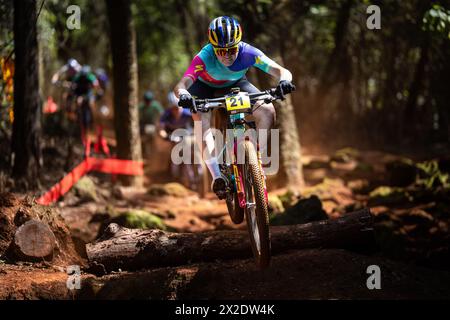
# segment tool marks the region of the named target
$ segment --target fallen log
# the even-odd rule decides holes
[[[54,250],[56,246],[56,237],[48,225],[40,221],[32,219],[26,222],[17,229],[14,236],[14,240],[12,244],[12,254],[20,260],[31,261],[38,261],[43,259],[50,260],[52,259]]]
[[[218,259],[232,259],[247,258],[252,256],[248,232],[239,230],[227,231],[217,231],[197,233],[172,233],[154,229],[150,230],[128,229],[113,223],[106,228],[104,234],[97,241],[86,246],[90,267],[98,271],[99,266],[101,271],[106,272],[120,269],[125,270],[133,270],[150,267],[179,265],[199,261],[212,261]],[[360,244],[373,236],[372,216],[368,208],[335,219],[313,222],[308,224],[271,227],[272,254],[293,249],[316,248],[345,248],[355,244]]]

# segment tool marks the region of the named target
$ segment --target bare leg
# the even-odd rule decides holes
[[[263,103],[259,106],[255,106],[253,113],[255,120],[257,129],[265,129],[270,130],[273,126],[276,118],[275,109],[272,103],[268,104]],[[263,139],[260,143],[260,151],[263,152],[267,147],[267,142]],[[268,138],[270,138],[270,134],[268,131]]]

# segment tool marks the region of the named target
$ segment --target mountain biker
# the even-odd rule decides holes
[[[160,118],[164,110],[163,106],[155,99],[152,91],[146,91],[143,96],[143,101],[139,104],[138,108],[139,114],[139,125],[140,129],[142,146],[143,154],[146,156],[150,155],[150,152],[153,152],[156,145],[155,137],[157,133],[157,126]]]
[[[77,112],[81,115],[80,119],[85,129],[89,129],[93,122],[93,118],[92,111],[94,107],[95,99],[95,90],[100,87],[97,79],[94,73],[92,73],[90,65],[84,65],[78,73],[77,73],[73,79],[73,83],[72,87],[73,93],[76,98],[77,106]]]
[[[103,97],[108,86],[109,80],[109,78],[106,72],[103,68],[97,68],[95,71],[95,75],[98,80],[99,86],[98,90],[97,91],[97,97],[99,101],[102,97]]]
[[[160,117],[164,111],[164,109],[160,103],[155,99],[152,91],[146,91],[143,96],[143,102],[139,104],[138,108],[139,112],[139,118],[140,130],[141,134],[153,134],[158,123]]]
[[[60,79],[62,77],[67,81],[72,81],[76,74],[81,71],[82,66],[79,63],[76,59],[72,58],[70,58],[65,65],[62,66],[52,77],[52,84],[53,84],[57,83]]]
[[[179,98],[179,105],[185,108],[190,108],[193,114],[193,120],[202,122],[202,134],[206,133],[205,142],[198,142],[205,145],[211,157],[204,161],[213,177],[212,189],[220,199],[225,198],[228,181],[220,171],[216,157],[211,155],[214,148],[214,142],[212,134],[209,129],[211,124],[211,112],[203,113],[197,113],[194,103],[194,98],[212,98],[217,94],[222,92],[229,93],[231,88],[239,87],[241,91],[252,93],[260,92],[253,84],[248,81],[245,75],[250,67],[254,66],[278,79],[277,93],[288,94],[295,88],[292,83],[292,75],[290,71],[284,68],[269,58],[260,50],[242,41],[242,28],[236,19],[226,16],[220,16],[211,21],[208,31],[209,44],[203,47],[200,52],[196,54],[187,70],[176,86],[174,90]],[[258,129],[271,129],[275,119],[275,110],[273,104],[260,103],[253,108],[253,115]]]
[[[72,84],[74,78],[75,78],[76,74],[80,72],[82,67],[78,61],[74,58],[70,58],[65,65],[62,66],[57,72],[53,74],[51,81],[53,85],[58,84],[61,80],[69,83],[69,86]],[[69,87],[68,90],[63,93],[63,100],[65,104],[65,109],[70,111],[72,103],[74,97],[72,92]]]
[[[192,122],[192,115],[189,109],[183,109],[178,106],[178,100],[173,92],[170,92],[168,96],[169,107],[165,111],[161,117],[160,122],[160,129],[166,132],[164,133],[159,132],[162,137],[167,136],[171,134],[174,130],[182,128],[191,131],[193,127]]]
[[[159,125],[160,129],[158,134],[164,139],[170,141],[173,143],[181,143],[183,147],[182,150],[190,150],[194,149],[194,153],[191,153],[191,157],[190,162],[184,164],[184,168],[188,181],[186,181],[188,187],[194,190],[198,187],[200,187],[198,177],[202,176],[203,172],[202,166],[200,164],[200,156],[193,147],[194,143],[193,126],[192,115],[189,109],[183,109],[178,106],[178,99],[173,91],[168,94],[168,107],[161,117]],[[171,162],[170,170],[173,177],[179,177],[181,168],[182,167]],[[184,129],[187,131],[181,136],[171,134],[178,129]]]

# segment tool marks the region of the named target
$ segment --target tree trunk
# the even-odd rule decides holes
[[[292,95],[287,95],[285,100],[279,102],[279,107],[277,110],[277,115],[278,127],[280,130],[280,152],[281,160],[280,164],[281,171],[281,175],[285,177],[286,181],[286,187],[298,193],[304,186],[305,184],[303,173],[301,145],[300,140],[298,127],[297,125]],[[280,43],[281,62],[286,68],[291,69],[290,66],[286,65],[287,61],[284,55],[285,55],[286,49],[282,40]]]
[[[36,26],[36,1],[28,1],[14,0],[14,39],[15,61],[14,86],[14,118],[12,138],[12,142],[13,176],[20,181],[25,183],[26,188],[37,187],[39,167],[41,166],[40,138],[41,130],[41,106],[39,94],[39,76],[38,53],[37,35]]]
[[[141,144],[139,131],[138,106],[138,100],[137,96],[138,86],[138,80],[136,51],[135,34],[130,2],[125,0],[106,0],[110,30],[110,37],[113,66],[114,92],[114,117],[115,133],[117,144],[117,155],[119,159],[128,159],[137,161],[142,160]],[[133,185],[138,186],[142,184],[142,177],[132,176],[122,176],[121,181],[126,185]]]
[[[120,269],[127,270],[158,266],[179,265],[197,261],[211,261],[217,259],[234,259],[251,257],[252,253],[248,233],[240,230],[228,231],[217,231],[197,233],[170,233],[155,229],[149,230],[127,229],[111,223],[97,242],[87,245],[87,255],[92,268],[100,267],[102,272]],[[317,247],[346,247],[363,244],[365,240],[371,240],[372,232],[372,217],[368,208],[356,212],[347,214],[341,218],[298,225],[271,227],[271,233],[272,253],[276,254],[287,250]]]
[[[286,96],[286,100],[279,102],[279,106],[277,109],[277,117],[278,127],[280,130],[280,173],[286,182],[286,187],[295,192],[299,192],[304,186],[304,181],[301,158],[301,148],[295,116],[294,109],[291,96]]]

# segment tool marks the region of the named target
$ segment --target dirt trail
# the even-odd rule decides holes
[[[376,229],[384,242],[381,251],[363,254],[337,249],[315,249],[294,251],[274,256],[270,269],[262,271],[257,270],[252,259],[209,262],[131,272],[115,272],[98,278],[83,269],[81,290],[68,290],[66,284],[68,277],[65,269],[74,262],[60,258],[52,262],[26,263],[0,260],[0,299],[252,299],[450,299],[450,273],[447,267],[449,242],[448,233],[449,218],[447,198],[436,204],[434,198],[422,197],[419,204],[394,195],[385,199],[398,202],[383,204],[376,203],[371,206],[382,229]],[[72,237],[74,247],[83,258],[83,244],[95,240],[103,227],[115,217],[131,210],[144,210],[156,216],[172,231],[185,232],[246,228],[245,223],[236,226],[231,223],[224,201],[217,201],[211,193],[204,200],[192,193],[156,195],[149,191],[155,184],[140,189],[112,187],[110,177],[91,176],[96,191],[88,197],[73,189],[53,209],[55,215],[60,215],[67,228],[58,225],[61,239]],[[378,152],[366,152],[359,157],[346,159],[333,156],[307,154],[304,158],[307,188],[302,191],[304,199],[315,194],[320,200],[320,209],[331,219],[371,203],[371,190],[385,184],[389,177],[386,171],[386,163],[399,158]],[[15,201],[0,201],[0,223],[6,221],[11,228],[7,237],[13,236],[16,213],[32,213],[31,205]],[[369,275],[366,271],[371,264],[381,268],[381,290],[369,290],[365,284]],[[282,206],[290,199],[286,189],[270,190]],[[422,268],[414,264],[418,255],[426,263],[433,257],[436,269]],[[2,244],[6,251],[9,239]],[[390,260],[389,256],[406,262]],[[1,219],[6,214],[7,220]]]
[[[67,274],[53,269],[39,269],[26,266],[21,267],[0,265],[0,299],[150,299],[303,299],[450,299],[450,292],[447,287],[450,282],[450,273],[411,266],[375,256],[371,257],[337,249],[296,251],[274,256],[270,268],[263,271],[257,270],[252,259],[209,263],[202,263],[183,266],[148,270],[137,272],[120,272],[100,277],[83,273],[80,290],[68,290],[66,286]],[[369,265],[379,265],[381,272],[381,290],[369,290],[365,284],[369,275],[366,271]]]

